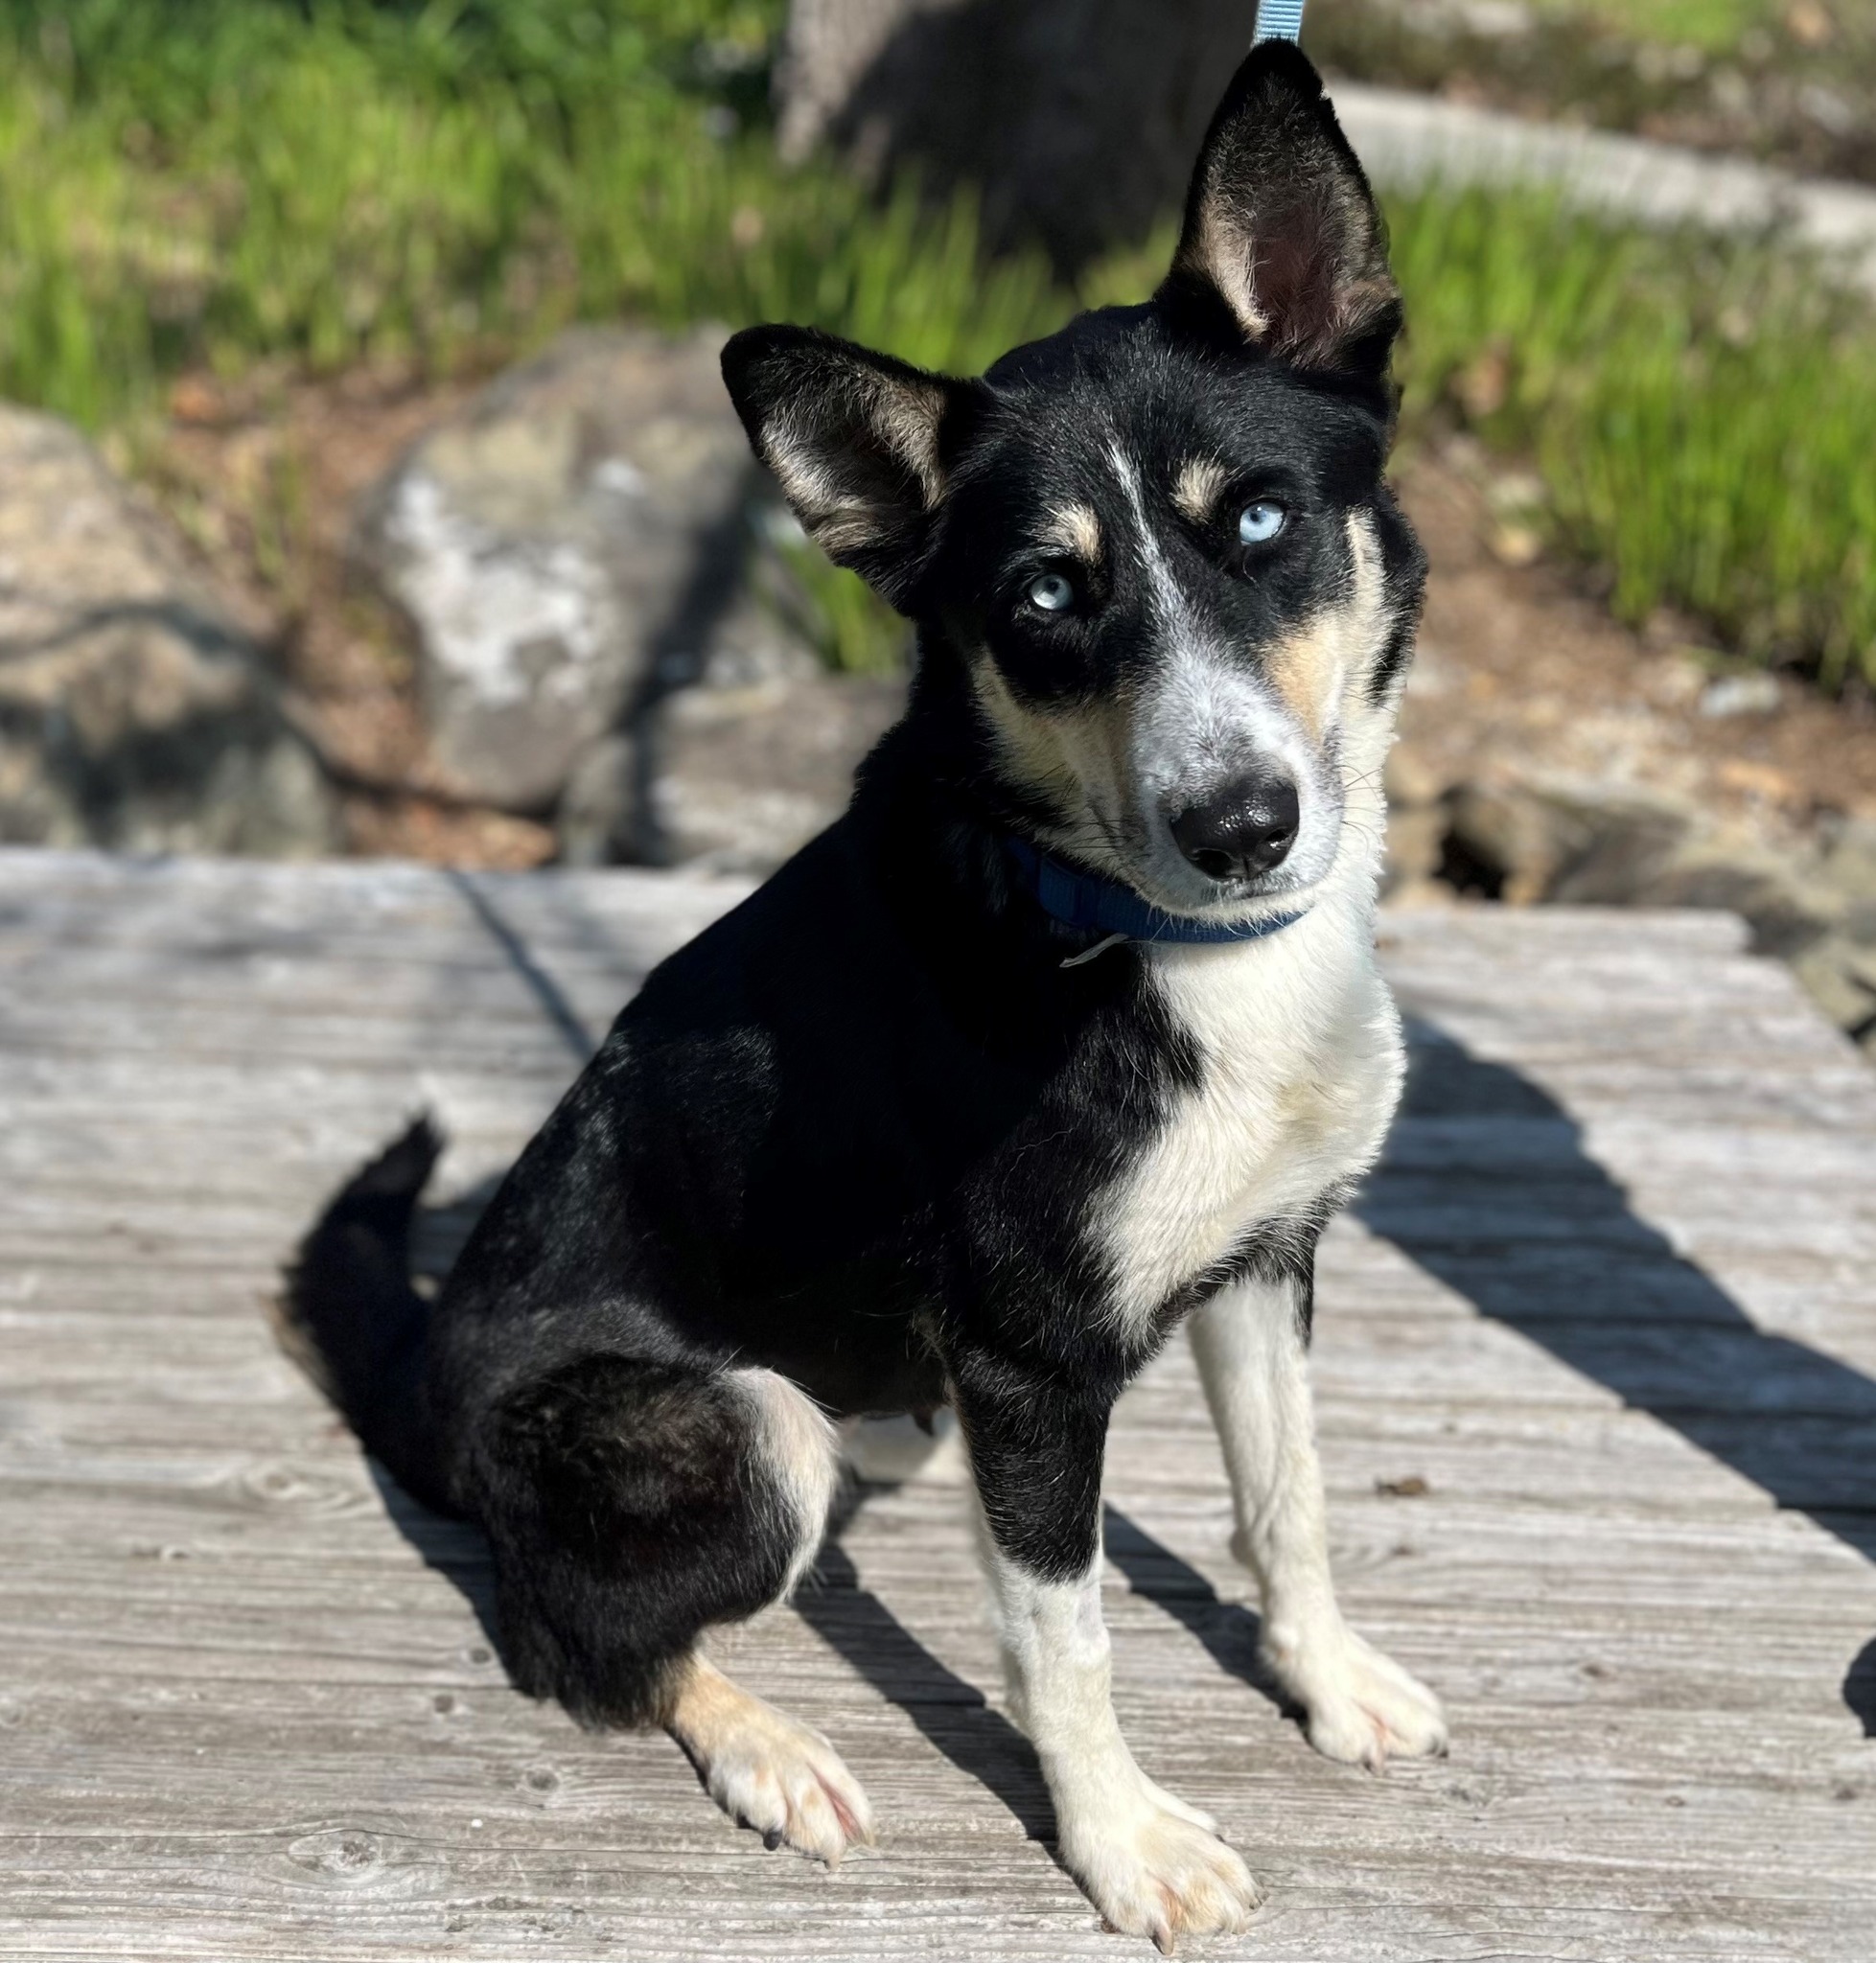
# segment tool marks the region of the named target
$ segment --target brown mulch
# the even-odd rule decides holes
[[[1797,677],[1779,678],[1776,709],[1718,717],[1702,714],[1702,697],[1728,664],[1702,644],[1697,625],[1662,613],[1637,634],[1612,619],[1596,594],[1593,573],[1540,558],[1521,566],[1529,542],[1506,535],[1492,511],[1493,464],[1464,439],[1421,448],[1404,459],[1399,488],[1433,562],[1420,652],[1402,721],[1401,765],[1448,783],[1490,774],[1496,764],[1593,781],[1617,780],[1690,799],[1710,815],[1775,834],[1801,833],[1830,815],[1876,816],[1876,706],[1865,693],[1832,702]]]

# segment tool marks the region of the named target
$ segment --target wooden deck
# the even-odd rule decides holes
[[[131,865],[84,856],[0,855],[0,1954],[51,1958],[1067,1959],[1151,1952],[1106,1934],[1048,1855],[1049,1816],[1031,1759],[1006,1721],[955,1487],[938,1476],[868,1496],[799,1604],[735,1640],[738,1672],[832,1735],[876,1802],[884,1844],[832,1877],[731,1827],[662,1737],[590,1736],[507,1690],[475,1609],[486,1579],[478,1543],[389,1492],[271,1342],[263,1309],[283,1256],[340,1174],[427,1099],[454,1130],[446,1184],[473,1191],[535,1124],[637,976],[734,890],[622,874],[470,880],[406,867]],[[1337,1564],[1352,1617],[1444,1693],[1455,1725],[1451,1759],[1373,1778],[1321,1762],[1255,1685],[1246,1581],[1228,1560],[1226,1491],[1182,1345],[1128,1397],[1110,1463],[1109,1598],[1123,1721],[1149,1771],[1216,1813],[1271,1892],[1253,1934],[1197,1951],[1306,1963],[1769,1958],[1868,1963],[1876,1944],[1876,1079],[1725,917],[1562,912],[1402,916],[1385,925],[1385,958],[1417,1025],[1417,1088],[1383,1171],[1325,1247],[1317,1366]]]

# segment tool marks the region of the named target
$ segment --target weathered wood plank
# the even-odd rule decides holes
[[[86,855],[0,853],[0,1953],[48,1958],[768,1957],[1094,1957],[1119,1953],[1036,1840],[1050,1826],[1033,1763],[1005,1719],[956,1487],[936,1476],[869,1496],[801,1603],[732,1639],[746,1675],[836,1737],[882,1812],[886,1845],[833,1879],[758,1847],[713,1813],[664,1740],[591,1737],[506,1688],[476,1614],[487,1564],[477,1540],[386,1491],[268,1339],[261,1306],[297,1233],[335,1181],[424,1101],[455,1132],[444,1184],[463,1189],[503,1165],[646,968],[742,889],[620,875],[461,880],[416,867],[127,865]],[[1844,1697],[1875,1698],[1876,1440],[1876,1092],[1864,1067],[1721,916],[1461,913],[1389,921],[1383,953],[1422,1032],[1414,1102],[1369,1193],[1324,1247],[1317,1372],[1337,1568],[1352,1616],[1442,1688],[1455,1715],[1454,1758],[1372,1781],[1319,1762],[1256,1685],[1248,1582],[1230,1562],[1225,1491],[1183,1348],[1171,1349],[1122,1407],[1110,1461],[1109,1605],[1122,1714],[1147,1767],[1214,1810],[1273,1890],[1242,1954],[1267,1959],[1866,1959],[1876,1905],[1876,1757]],[[425,1236],[438,1259],[464,1225],[460,1208]]]

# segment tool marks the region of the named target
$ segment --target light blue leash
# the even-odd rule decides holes
[[[1254,44],[1275,39],[1299,41],[1306,0],[1260,0],[1254,35]]]

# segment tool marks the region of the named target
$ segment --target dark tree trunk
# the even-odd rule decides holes
[[[1255,0],[795,0],[778,84],[783,148],[796,156],[826,139],[873,173],[914,164],[934,190],[967,181],[982,187],[989,234],[998,243],[1036,238],[1066,271],[1108,246],[1139,238],[1158,216],[1176,207],[1211,112],[1252,38]]]

